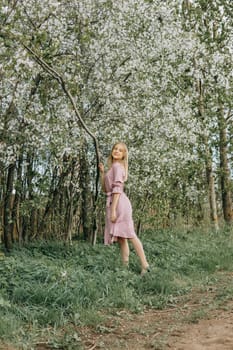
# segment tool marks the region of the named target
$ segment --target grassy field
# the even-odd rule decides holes
[[[151,272],[144,276],[140,277],[140,267],[137,258],[131,248],[131,256],[130,265],[128,269],[121,266],[118,246],[105,247],[101,243],[93,247],[83,242],[75,242],[71,247],[59,242],[35,242],[23,247],[16,247],[7,257],[3,252],[0,256],[0,338],[2,343],[12,343],[16,349],[34,349],[39,342],[45,339],[51,348],[72,349],[83,349],[80,337],[76,328],[85,326],[98,327],[105,321],[105,316],[123,309],[135,313],[140,313],[146,308],[165,309],[175,304],[180,296],[190,293],[194,288],[205,289],[215,285],[219,286],[216,302],[232,298],[233,292],[233,284],[221,288],[221,281],[219,277],[219,272],[233,271],[233,233],[229,228],[218,233],[197,231],[189,232],[166,231],[144,232],[141,238],[143,242],[146,254],[152,268]]]

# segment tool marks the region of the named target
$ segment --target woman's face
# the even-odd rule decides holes
[[[113,148],[112,153],[113,154],[111,154],[114,161],[116,161],[123,160],[124,158],[125,150],[123,145],[121,144],[116,144]]]

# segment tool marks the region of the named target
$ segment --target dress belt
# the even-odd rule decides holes
[[[112,200],[111,195],[112,197],[112,192],[108,192],[106,193],[107,197],[107,207],[110,207],[111,203],[111,198]]]

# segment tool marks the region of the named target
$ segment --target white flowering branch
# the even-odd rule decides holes
[[[94,212],[96,211],[96,205],[98,197],[99,171],[98,164],[99,166],[100,160],[100,155],[98,143],[96,136],[92,133],[86,125],[77,107],[73,97],[66,85],[66,84],[62,76],[53,68],[40,57],[29,47],[23,43],[22,42],[23,47],[29,52],[37,63],[48,73],[55,79],[56,79],[62,88],[64,92],[70,101],[74,110],[76,116],[82,127],[93,140],[96,154],[96,170],[97,168],[96,177],[96,186],[95,195],[94,208]],[[95,220],[93,229],[93,232],[92,243],[95,244],[96,240],[97,229]],[[95,219],[96,220],[95,215],[94,213],[94,221]]]
[[[23,42],[20,37],[8,31],[7,32],[0,30],[0,37],[6,38],[15,41],[19,42],[29,53],[36,62],[51,76],[56,80],[57,80],[65,94],[68,98],[72,106],[78,121],[82,127],[92,139],[94,143],[95,150],[96,156],[96,184],[94,206],[94,212],[96,211],[96,207],[99,191],[98,192],[99,176],[99,170],[98,166],[100,162],[100,154],[98,142],[96,137],[90,130],[85,123],[78,109],[73,96],[67,87],[65,81],[61,75],[38,55],[37,53]],[[96,237],[96,230],[97,232],[96,222],[94,222],[93,227],[93,233],[92,241],[95,245]]]
[[[93,140],[95,147],[97,162],[98,165],[100,161],[100,155],[99,148],[97,140],[95,136],[89,129],[86,125],[77,107],[73,97],[66,85],[66,84],[62,76],[53,68],[48,64],[34,52],[31,48],[24,44],[23,43],[24,48],[28,51],[40,66],[49,73],[52,77],[58,81],[62,88],[65,93],[69,99],[71,103],[77,118],[83,128]]]

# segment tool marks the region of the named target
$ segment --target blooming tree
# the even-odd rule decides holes
[[[85,232],[85,237],[89,237],[93,228],[91,218],[94,204],[95,172],[95,154],[91,133],[98,140],[103,159],[107,156],[113,142],[123,139],[130,147],[130,179],[127,189],[133,199],[136,217],[145,207],[144,223],[167,224],[177,217],[200,218],[200,209],[208,197],[207,180],[204,173],[208,163],[207,158],[212,162],[220,150],[222,169],[226,169],[221,192],[229,197],[229,164],[226,157],[224,135],[228,138],[231,116],[232,73],[230,69],[232,54],[230,23],[230,1],[220,2],[216,0],[207,5],[202,1],[175,1],[123,0],[115,2],[106,0],[59,1],[21,1],[10,3],[4,0],[1,12],[1,104],[3,117],[0,122],[1,134],[1,192],[6,238],[36,236],[42,231],[49,236],[53,232],[71,238],[80,226]],[[68,100],[63,88],[64,83],[73,100]],[[75,112],[76,107],[82,118],[85,128]],[[210,150],[214,156],[208,156],[206,150]],[[97,211],[103,207],[101,200]],[[101,231],[101,219],[98,223]]]

